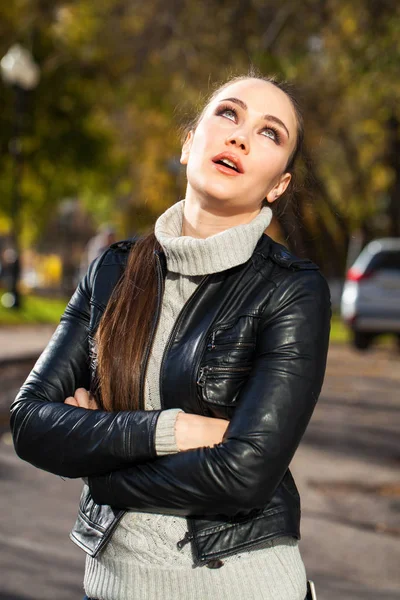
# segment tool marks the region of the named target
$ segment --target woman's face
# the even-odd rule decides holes
[[[187,164],[188,194],[199,199],[213,200],[237,208],[256,210],[264,198],[272,202],[284,192],[290,180],[290,174],[285,172],[285,167],[296,143],[297,129],[295,113],[291,102],[284,92],[272,84],[258,79],[246,79],[227,86],[208,105],[195,131],[190,133],[183,146],[181,164]]]

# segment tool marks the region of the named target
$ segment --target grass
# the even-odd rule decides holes
[[[331,330],[330,341],[334,343],[350,343],[352,336],[350,329],[346,327],[338,314],[334,314],[332,318],[331,325]],[[395,346],[396,340],[394,334],[382,334],[375,337],[372,346],[375,347],[390,347]]]
[[[331,326],[331,330],[330,341],[337,343],[345,343],[349,342],[351,337],[349,329],[345,325],[341,319],[339,315],[335,314],[332,317]]]
[[[66,300],[49,298],[31,295],[22,296],[22,305],[20,309],[14,309],[4,308],[0,303],[0,326],[9,325],[34,324],[46,323],[47,324],[58,324],[60,317],[64,310],[67,302]]]

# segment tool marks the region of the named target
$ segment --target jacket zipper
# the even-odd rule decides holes
[[[180,550],[195,538],[195,532],[192,519],[188,518],[188,530],[185,534],[184,538],[177,542],[177,548]],[[223,565],[223,561],[217,559],[195,558],[193,567],[200,566],[205,564],[211,568],[218,568]]]
[[[207,349],[212,350],[214,350],[216,346],[215,343],[215,337],[216,333],[214,330],[211,335],[211,338],[209,344],[207,345]]]
[[[166,344],[163,354],[161,363],[159,379],[159,391],[160,397],[161,409],[163,409],[162,381],[163,374],[165,363],[166,357],[171,346],[176,332],[181,324],[187,310],[188,305],[191,303],[193,298],[198,294],[200,290],[204,285],[205,282],[209,279],[210,275],[205,275],[200,282],[198,286],[190,297],[186,302],[182,308],[175,322]]]
[[[140,409],[144,410],[145,403],[144,392],[144,387],[145,377],[148,365],[148,360],[153,342],[154,342],[155,332],[159,319],[161,310],[161,303],[164,287],[164,281],[161,264],[158,251],[155,253],[157,264],[157,277],[158,299],[156,311],[156,314],[153,321],[153,325],[151,333],[144,357],[141,372],[139,392]]]
[[[192,295],[186,302],[182,308],[175,322],[166,344],[163,354],[161,363],[159,381],[159,389],[161,408],[163,408],[162,385],[162,380],[163,372],[165,364],[166,356],[172,344],[176,332],[182,321],[188,306],[192,299],[199,291],[203,286],[205,282],[209,279],[210,275],[205,275],[202,279],[196,289]],[[187,531],[183,539],[177,542],[177,548],[180,550],[187,544],[194,539],[194,535]],[[188,518],[188,526],[190,526]]]
[[[242,372],[249,371],[252,367],[235,367],[213,366],[205,366],[200,368],[199,375],[196,383],[201,387],[204,387],[206,379],[206,373],[220,372],[227,373],[238,372]]]
[[[187,531],[183,539],[177,542],[177,548],[180,550],[188,543],[194,539],[194,536]]]
[[[213,351],[216,347],[221,347],[229,345],[231,345],[234,347],[238,346],[243,347],[254,347],[254,343],[243,342],[239,341],[235,342],[228,342],[216,344],[215,343],[216,330],[211,335],[210,341],[207,345],[207,350]]]

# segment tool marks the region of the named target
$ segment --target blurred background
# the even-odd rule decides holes
[[[15,456],[8,428],[9,404],[54,330],[67,301],[90,261],[113,241],[144,232],[166,208],[184,196],[185,178],[179,162],[181,133],[215,85],[252,67],[294,83],[305,116],[306,146],[298,171],[296,194],[278,204],[268,235],[319,264],[331,287],[334,313],[326,383],[310,426],[292,465],[303,500],[303,555],[309,575],[316,582],[319,600],[400,598],[399,356],[400,350],[400,6],[397,0],[249,0],[245,1],[141,0],[10,0],[0,6],[0,433],[0,599],[60,598],[68,600],[81,595],[84,556],[67,538],[75,517],[80,483],[62,481],[23,463]]]

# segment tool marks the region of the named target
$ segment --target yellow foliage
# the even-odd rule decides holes
[[[28,252],[24,256],[24,266],[25,278],[23,278],[25,288],[33,287],[54,288],[58,287],[60,285],[62,276],[62,262],[60,256],[56,254],[49,254],[45,255]],[[31,277],[28,275],[30,274],[34,275]]]

